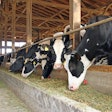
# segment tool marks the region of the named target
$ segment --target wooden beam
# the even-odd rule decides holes
[[[55,3],[53,4],[52,2],[48,2],[40,0],[33,0],[33,4],[34,3],[44,6],[45,8],[46,6],[51,7],[59,8],[64,9],[68,9],[70,7],[68,5],[58,4],[60,3]]]
[[[27,13],[26,17],[27,19],[27,26],[26,31],[27,29],[26,33],[27,31],[27,40],[26,40],[28,45],[29,44],[32,42],[32,0],[27,0],[26,5],[26,7],[27,11],[26,9]]]
[[[69,0],[69,5],[70,7],[69,12],[70,10],[69,15],[70,26],[72,30],[80,27],[81,21],[81,0]],[[71,35],[73,39],[73,49],[77,46],[80,40],[79,32],[76,32],[74,36],[74,34]],[[75,40],[74,38],[75,35]]]
[[[41,17],[37,16],[33,16],[32,19],[35,20],[39,20],[50,21],[63,22],[64,23],[68,21],[69,20],[61,19],[55,19],[53,18],[54,16],[51,18]],[[26,18],[26,16],[22,14],[17,14],[16,16],[20,18]],[[55,16],[56,16],[56,15],[55,14]],[[60,16],[60,15],[59,14],[59,16]]]
[[[38,27],[39,27],[45,23],[49,21],[54,17],[58,15],[64,11],[66,9],[64,9],[62,10],[50,17],[49,16],[49,20],[46,20],[38,25]]]

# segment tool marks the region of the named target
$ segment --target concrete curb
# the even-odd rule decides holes
[[[42,90],[41,90],[33,85],[31,82],[25,81],[25,82],[20,79],[15,77],[12,75],[1,70],[0,71],[0,77],[14,92],[18,97],[24,101],[27,106],[31,109],[31,112],[101,112],[99,111],[94,109],[82,103],[80,103],[78,102],[59,95],[48,94],[48,93]]]

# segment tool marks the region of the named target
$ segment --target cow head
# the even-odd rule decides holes
[[[15,72],[21,71],[24,65],[24,57],[23,56],[19,56],[16,60],[10,67],[10,71]]]
[[[85,77],[86,72],[88,68],[91,64],[91,62],[87,59],[86,55],[81,56],[75,51],[74,51],[70,54],[72,55],[67,55],[65,56],[66,60],[66,62],[64,66],[68,73],[68,87],[70,90],[74,90],[78,89],[81,84],[83,81]]]
[[[48,45],[39,45],[38,48],[38,53],[37,51],[32,55],[34,55],[36,56],[32,59],[30,59],[26,60],[26,61],[22,70],[22,74],[20,74],[24,77],[28,77],[34,70],[38,65],[40,65],[41,62],[44,57],[45,60],[46,54],[48,51],[49,50]]]
[[[52,68],[57,69],[62,69],[63,67],[63,63],[65,59],[64,60],[64,55],[66,51],[69,46],[70,42],[69,37],[69,35],[65,35],[57,39],[53,39],[51,40],[51,44],[49,44],[53,47],[51,47],[51,51],[53,56],[52,55],[54,62],[54,67]],[[59,32],[55,34],[54,33],[54,37],[59,35],[62,34],[63,34],[63,32]]]
[[[28,77],[34,70],[39,64],[40,62],[40,60],[36,58],[32,59],[34,60],[30,60],[25,63],[23,69],[22,70],[22,74],[20,74],[24,77]]]

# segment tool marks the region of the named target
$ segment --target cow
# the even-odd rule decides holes
[[[112,21],[110,22],[104,23],[104,24],[92,27],[86,30],[86,32],[84,36],[79,44],[76,49],[72,51],[69,55],[65,55],[65,58],[66,62],[64,64],[65,69],[67,70],[68,76],[68,88],[71,90],[77,90],[83,81],[85,77],[87,70],[93,63],[95,60],[96,59],[99,57],[108,55],[108,53],[111,53],[112,49]],[[96,16],[92,18],[91,18],[88,24],[91,24],[107,18],[109,17],[107,16]]]
[[[16,61],[15,59],[14,63],[12,63],[9,69],[11,72],[16,72],[21,71],[24,64],[26,53],[26,48],[24,48],[22,49],[18,51],[17,50]]]
[[[0,65],[1,65],[4,59],[4,56],[2,54],[0,57]]]
[[[80,31],[80,38],[82,39],[85,33],[86,33],[86,29],[84,29]],[[64,33],[65,33],[71,30],[70,25],[67,25],[64,29]],[[81,24],[80,27],[81,28],[86,26],[86,24]]]
[[[22,70],[22,74],[21,75],[26,78],[33,72],[38,65],[41,65],[43,71],[45,66],[45,68],[46,68],[45,64],[46,66],[46,62],[48,66],[47,55],[49,51],[49,41],[45,41],[47,42],[43,42],[38,45],[36,49],[33,49],[34,51],[32,55],[34,56],[32,60],[31,57],[28,61],[27,59],[27,63],[26,61]],[[43,74],[45,75],[46,79],[47,77],[47,75],[49,71],[45,72],[45,70]],[[29,52],[30,54],[30,51]]]
[[[99,56],[107,55],[112,49],[112,31],[111,33],[112,27],[112,22],[109,22],[107,23],[87,29],[81,41],[77,47],[76,48],[76,49],[71,52],[71,50],[69,50],[70,44],[70,42],[69,35],[64,35],[60,37],[62,39],[55,39],[52,41],[51,42],[51,49],[53,57],[52,56],[54,63],[53,69],[61,69],[63,68],[63,64],[67,72],[68,76],[68,86],[69,90],[77,90],[83,81],[85,77],[87,69],[91,66],[98,57]],[[93,18],[87,23],[89,24],[97,22],[104,19],[109,18],[106,16],[97,16]],[[68,30],[69,29],[65,30],[68,31]],[[56,36],[55,34],[54,37]],[[63,34],[62,32],[61,34]]]
[[[47,52],[49,52],[44,50],[46,49],[42,50],[43,45],[39,45],[38,47],[38,51],[35,51],[34,53],[35,57],[33,59],[29,59],[24,65],[23,69],[22,70],[22,74],[21,75],[26,78],[27,77],[33,72],[38,65],[42,65],[42,70],[45,64],[44,63],[46,62],[47,58]]]
[[[64,56],[64,54],[70,52],[71,51],[70,47],[71,49],[71,41],[69,37],[69,35],[63,35],[62,37],[55,39],[54,39],[52,43],[54,44],[52,44],[52,48],[54,51],[55,56],[56,54],[55,58],[56,57],[54,64],[54,69],[58,69],[59,67],[59,69],[63,68],[63,62],[65,61]],[[71,30],[70,27],[70,25],[67,25],[64,29],[64,34],[65,33]],[[86,30],[82,30],[80,33],[81,38],[84,34],[85,34]],[[58,32],[53,35],[54,37],[59,35],[62,34],[63,34],[63,32]],[[79,27],[84,27],[82,25]]]
[[[24,63],[26,63],[29,59],[33,59],[36,55],[35,56],[34,52],[38,51],[38,45],[36,44],[32,44],[34,45],[31,45],[28,49],[27,51],[26,48],[21,48],[21,50],[17,51],[16,60],[15,59],[14,63],[12,63],[10,67],[10,71],[15,72],[21,71],[24,65]],[[25,47],[24,45],[23,47]]]

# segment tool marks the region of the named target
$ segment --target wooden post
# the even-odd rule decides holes
[[[32,0],[27,0],[26,3],[27,15],[26,13],[27,23],[27,27],[26,25],[27,29],[26,27],[27,33],[27,44],[31,44],[32,40]]]
[[[4,36],[5,48],[5,55],[7,52],[6,53],[7,43],[7,29],[8,19],[8,15],[6,15],[5,16],[5,24],[4,28],[5,26],[4,31]],[[6,0],[5,3],[5,12],[8,14],[9,10],[9,6],[8,8],[9,4],[8,0]]]
[[[70,7],[69,12],[70,10],[69,15],[70,26],[72,30],[80,27],[81,21],[81,0],[69,0],[69,5]],[[80,41],[80,37],[79,32],[75,32],[77,33],[71,35],[73,39],[73,49],[78,45]]]
[[[4,35],[4,40],[5,44],[4,49],[5,47],[5,55],[7,52],[6,53],[7,43],[7,26],[8,18],[9,17],[5,16],[5,22]]]
[[[15,32],[15,26],[16,22],[15,24],[16,20],[15,21],[16,17],[16,1],[17,0],[13,1],[12,6],[12,52],[16,51],[15,50],[15,35],[16,37]],[[14,56],[13,54],[12,58]]]

